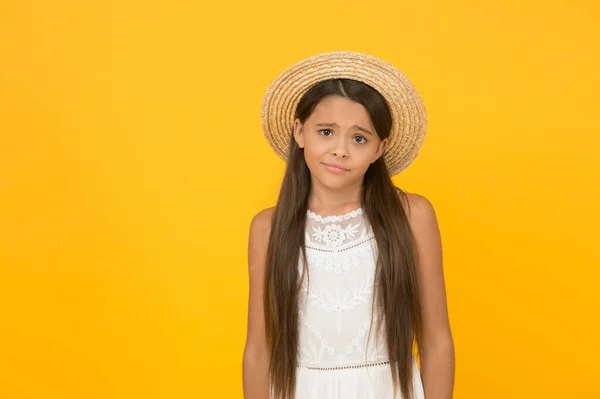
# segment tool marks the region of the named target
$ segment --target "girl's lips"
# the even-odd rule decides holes
[[[337,167],[336,166],[324,163],[322,164],[330,171],[336,173],[343,173],[348,171],[348,170]]]

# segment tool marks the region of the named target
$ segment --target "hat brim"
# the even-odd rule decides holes
[[[287,162],[287,158],[296,108],[301,98],[308,89],[318,82],[333,78],[343,78],[352,79],[368,84],[382,94],[389,106],[392,116],[392,125],[387,148],[383,155],[390,176],[394,176],[408,167],[416,157],[425,137],[426,129],[426,113],[421,97],[407,77],[394,66],[378,58],[364,53],[345,51],[335,51],[315,55],[300,61],[284,70],[269,86],[263,98],[261,109],[261,121],[265,137],[271,147],[280,158]]]

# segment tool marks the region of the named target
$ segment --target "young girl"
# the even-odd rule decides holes
[[[245,399],[331,399],[452,398],[454,372],[454,352],[447,312],[439,231],[433,206],[424,196],[404,192],[394,186],[390,178],[405,169],[416,156],[425,136],[426,116],[422,100],[408,79],[392,65],[370,55],[353,52],[330,52],[307,58],[286,69],[271,84],[263,100],[261,116],[265,137],[273,149],[287,164],[277,204],[258,213],[251,221],[249,243],[249,278],[250,284],[247,337],[243,365],[243,385]],[[420,371],[413,351],[416,347],[421,363]]]

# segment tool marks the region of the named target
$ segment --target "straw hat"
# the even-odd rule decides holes
[[[368,84],[382,94],[387,101],[392,115],[392,126],[387,147],[383,155],[391,177],[406,169],[416,157],[424,139],[426,128],[426,113],[422,99],[407,77],[394,66],[378,58],[364,53],[347,51],[335,51],[314,55],[298,62],[281,72],[269,86],[263,98],[261,110],[261,120],[265,137],[276,154],[286,162],[294,121],[294,114],[300,99],[309,88],[320,81],[332,78],[342,78],[353,79]]]

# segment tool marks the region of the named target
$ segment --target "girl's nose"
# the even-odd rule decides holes
[[[347,152],[346,150],[339,147],[335,148],[337,149],[332,150],[332,155],[334,156],[347,157]]]
[[[332,151],[332,155],[337,156],[347,157],[347,142],[338,140],[334,145]]]

